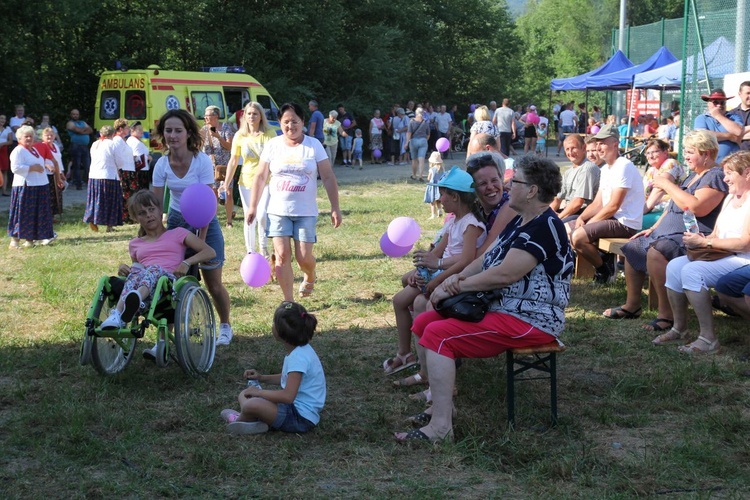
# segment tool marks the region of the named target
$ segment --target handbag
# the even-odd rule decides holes
[[[491,303],[501,297],[501,293],[497,290],[488,292],[481,291],[477,292],[463,292],[453,296],[441,300],[435,307],[435,311],[439,313],[443,317],[456,319],[469,322],[478,322],[482,320],[488,310]]]
[[[687,256],[690,261],[715,261],[736,254],[732,251],[714,248],[702,247],[704,248],[687,248]]]

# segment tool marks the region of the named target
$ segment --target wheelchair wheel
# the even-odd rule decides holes
[[[121,339],[119,344],[112,338],[108,338],[93,336],[87,336],[91,344],[90,349],[91,361],[95,369],[101,374],[107,376],[116,374],[120,372],[125,368],[132,358],[135,350],[136,338],[127,338]],[[110,302],[110,298],[105,293],[101,293],[98,298],[94,310],[94,318],[98,318],[98,322],[97,326],[108,317],[109,313],[113,306]]]
[[[178,361],[185,373],[195,376],[205,374],[210,370],[214,359],[215,351],[215,319],[212,305],[208,295],[197,283],[191,282],[185,284],[179,291],[175,316],[175,341]]]

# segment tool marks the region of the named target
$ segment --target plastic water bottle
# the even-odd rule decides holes
[[[683,213],[683,220],[686,232],[695,233],[699,233],[699,228],[697,220],[694,213],[686,207]]]
[[[219,195],[218,196],[220,205],[224,205],[226,201],[226,192],[225,190],[223,191],[219,191]],[[222,182],[220,187],[225,187],[224,183]]]
[[[262,389],[262,387],[260,383],[255,379],[248,379],[247,383],[247,387],[255,387],[259,389]]]

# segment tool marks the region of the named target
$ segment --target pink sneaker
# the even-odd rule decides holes
[[[228,423],[232,423],[236,421],[240,414],[236,411],[232,409],[225,409],[221,411],[221,416],[224,421]]]

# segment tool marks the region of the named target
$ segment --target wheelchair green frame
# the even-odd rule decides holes
[[[140,317],[136,316],[130,324],[120,329],[101,329],[101,324],[108,316],[110,311],[117,303],[119,296],[113,289],[113,281],[122,278],[104,276],[100,279],[90,308],[87,315],[79,360],[82,365],[92,364],[99,373],[107,377],[122,372],[133,357],[137,339],[142,338],[150,324],[157,328],[156,363],[162,367],[166,366],[171,358],[176,358],[184,372],[195,377],[207,374],[213,363],[216,344],[214,311],[209,296],[193,276],[185,276],[173,282],[168,277],[161,277],[157,283],[149,310]],[[171,351],[173,345],[176,355]]]

